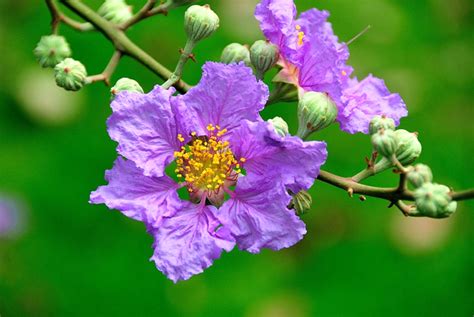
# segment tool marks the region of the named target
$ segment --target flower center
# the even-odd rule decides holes
[[[303,44],[303,40],[305,36],[305,34],[302,30],[301,32],[301,27],[300,25],[296,25],[295,27],[298,32],[297,34],[298,40],[297,42],[298,46],[302,46]]]
[[[229,146],[229,142],[221,139],[228,130],[222,129],[217,125],[208,124],[207,129],[210,135],[202,136],[197,136],[195,131],[191,133],[191,140],[186,144],[181,146],[181,151],[173,153],[175,154],[177,166],[175,170],[179,179],[184,181],[190,193],[204,192],[208,193],[217,192],[225,185],[226,181],[234,182],[241,171],[241,166],[234,156],[232,151]],[[184,143],[184,137],[178,133],[178,140]],[[241,158],[240,163],[246,162],[244,158]]]

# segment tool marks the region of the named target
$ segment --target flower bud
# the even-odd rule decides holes
[[[260,78],[262,78],[264,74],[276,64],[278,60],[279,55],[278,48],[270,42],[263,40],[258,40],[251,46],[250,51],[250,58],[251,62]]]
[[[57,85],[67,90],[76,91],[81,89],[84,85],[87,74],[86,70],[83,64],[71,58],[67,58],[55,66],[54,70],[55,72],[55,78]]]
[[[423,164],[418,164],[413,167],[413,169],[408,172],[407,177],[408,181],[416,188],[420,187],[425,183],[433,182],[432,181],[433,177],[431,169],[427,165]]]
[[[197,42],[210,36],[218,29],[219,25],[219,18],[214,11],[212,11],[209,5],[199,6],[201,5],[193,5],[186,10],[185,15],[185,29],[188,39],[196,43]]]
[[[410,164],[418,158],[421,153],[422,149],[421,143],[418,141],[417,134],[409,132],[403,129],[395,130],[396,141],[397,139],[397,145],[396,156],[398,160],[401,164],[405,166]]]
[[[294,195],[293,195],[290,207],[294,209],[298,215],[304,214],[307,211],[311,209],[312,202],[312,198],[310,194],[306,191],[305,190],[301,190],[301,191]]]
[[[273,126],[277,134],[283,137],[287,136],[289,134],[289,130],[288,125],[282,118],[278,116],[268,120]]]
[[[42,67],[53,67],[60,62],[71,55],[71,50],[68,43],[63,36],[53,35],[46,36],[42,36],[35,49],[34,48],[34,53],[39,62]]]
[[[371,135],[376,133],[380,130],[382,129],[387,130],[395,130],[395,124],[394,120],[388,117],[384,116],[376,116],[370,121],[369,131]]]
[[[386,158],[390,159],[395,153],[397,149],[397,142],[395,132],[391,130],[387,130],[381,129],[376,133],[372,135],[371,139],[374,150],[381,155]]]
[[[127,91],[140,93],[144,93],[143,89],[142,88],[137,81],[127,78],[120,78],[116,83],[111,89],[110,91],[112,96],[112,98],[118,93],[122,91]]]
[[[298,136],[304,139],[312,133],[325,128],[334,122],[337,115],[338,110],[335,104],[329,96],[329,94],[317,92],[306,92],[299,101],[298,106],[298,120],[299,124],[298,131]]]
[[[413,216],[422,216],[434,218],[443,218],[448,217],[456,211],[457,203],[451,200],[450,190],[447,186],[430,183],[426,183],[414,191],[416,210]]]
[[[248,66],[252,65],[251,64],[250,59],[250,54],[248,46],[239,44],[240,43],[232,43],[228,45],[224,48],[224,49],[221,56],[221,62],[228,64],[241,62],[242,61]]]
[[[100,15],[111,22],[116,24],[120,24],[125,22],[129,20],[133,15],[131,6],[127,5],[127,3],[123,0],[106,0],[100,7],[97,12]]]

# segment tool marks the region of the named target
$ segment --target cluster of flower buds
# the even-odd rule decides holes
[[[232,43],[228,45],[224,48],[224,49],[221,56],[221,62],[228,64],[235,63],[243,62],[248,66],[252,65],[251,64],[250,57],[250,52],[248,46],[237,43]]]
[[[338,110],[335,104],[328,94],[317,92],[306,92],[299,101],[297,115],[298,113],[298,119],[299,125],[297,134],[303,139],[307,138],[312,133],[324,129],[334,122],[337,116]]]
[[[283,137],[287,136],[289,133],[289,129],[288,125],[286,121],[280,117],[279,118],[278,116],[268,120],[268,122],[270,122],[274,128],[277,134]]]
[[[452,200],[450,194],[451,190],[447,186],[429,182],[426,182],[414,191],[416,210],[410,213],[411,216],[438,218],[444,218],[448,217],[456,211],[457,206],[457,202]]]
[[[59,63],[65,59],[71,56],[71,50],[69,45],[66,40],[63,36],[55,35],[49,35],[41,37],[34,51],[34,53],[39,62],[42,67],[55,67]]]
[[[188,39],[194,43],[196,43],[210,36],[218,29],[219,25],[219,18],[216,13],[212,10],[209,5],[193,5],[186,10],[184,20],[185,18],[185,29]]]
[[[381,116],[375,116],[371,122],[369,130],[372,135],[371,138],[374,150],[383,157],[375,166],[375,172],[380,172],[392,167],[395,161],[398,161],[401,165],[406,166],[414,162],[418,158],[421,153],[422,149],[421,143],[419,141],[416,133],[412,133],[403,129],[394,130],[395,125],[392,119]]]
[[[124,91],[126,91],[140,93],[144,93],[143,89],[138,82],[132,79],[128,78],[120,78],[116,83],[110,90],[112,100],[119,92]]]
[[[82,63],[71,58],[67,58],[56,65],[54,69],[56,84],[61,87],[67,90],[72,91],[76,91],[81,89],[85,83],[87,75],[86,69]]]
[[[100,15],[111,22],[116,24],[120,24],[125,22],[129,20],[133,15],[132,11],[132,7],[127,4],[124,0],[106,0],[100,7],[97,12]]]

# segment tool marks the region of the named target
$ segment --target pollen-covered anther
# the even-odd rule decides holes
[[[196,132],[190,132],[191,141],[182,147],[180,151],[175,152],[177,166],[175,172],[179,179],[187,183],[188,191],[191,192],[202,190],[210,192],[214,192],[219,190],[224,185],[227,180],[235,180],[235,173],[241,173],[241,165],[246,159],[240,159],[240,163],[236,160],[232,151],[229,146],[229,142],[221,139],[227,131],[227,129],[221,129],[221,126],[209,124],[206,128],[210,135],[203,136],[197,136]],[[184,138],[178,134],[178,139],[183,143]]]
[[[305,36],[305,34],[302,30],[301,32],[301,27],[300,25],[296,25],[295,27],[298,32],[297,34],[298,40],[297,44],[299,45],[297,46],[302,46],[303,44],[303,40]]]

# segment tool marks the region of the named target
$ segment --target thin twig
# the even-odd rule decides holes
[[[104,70],[101,74],[93,75],[86,78],[86,83],[89,84],[100,81],[104,81],[104,82],[108,87],[110,84],[110,79],[116,68],[123,54],[119,51],[115,51],[109,62]]]
[[[359,194],[384,199],[393,202],[400,200],[413,201],[415,200],[413,192],[405,188],[403,191],[399,191],[399,187],[385,188],[365,185],[354,182],[351,178],[345,178],[323,170],[321,170],[318,179],[346,191],[350,191],[354,194]],[[459,192],[452,192],[451,195],[452,199],[458,201],[470,199],[474,198],[474,188]]]
[[[195,45],[195,42],[188,39],[186,43],[185,47],[181,52],[180,58],[174,72],[173,72],[171,76],[162,86],[165,89],[167,89],[175,84],[176,82],[180,80],[184,67],[184,66],[189,59],[194,59],[194,56],[192,55],[192,51]]]
[[[152,10],[155,5],[157,1],[158,0],[148,0],[146,3],[134,16],[124,23],[121,27],[122,30],[126,30],[130,27],[143,19],[148,16],[148,15],[151,9]]]
[[[91,31],[94,29],[90,23],[82,23],[71,18],[64,14],[59,8],[55,2],[55,0],[45,0],[51,14],[52,19],[51,24],[53,34],[57,34],[59,29],[60,21],[67,25],[76,30],[83,32],[87,31]]]

